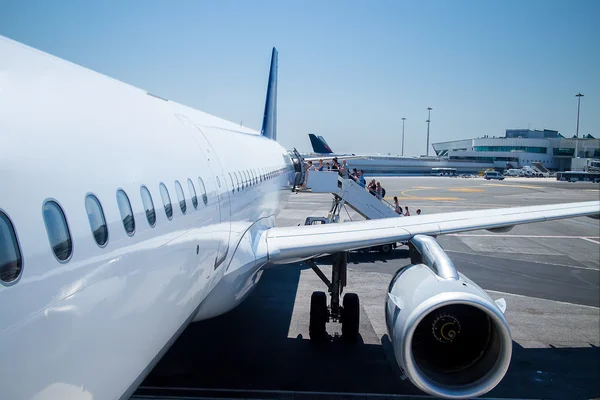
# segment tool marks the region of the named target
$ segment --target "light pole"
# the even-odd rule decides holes
[[[429,141],[430,123],[430,113],[432,109],[433,108],[429,107],[427,108],[428,112],[428,120],[426,121],[427,123],[427,141],[426,156],[428,156],[429,148]]]
[[[577,116],[576,135],[575,154],[575,158],[578,158],[578,136],[579,124],[580,104],[581,97],[585,96],[579,92],[577,95],[575,95],[578,99],[578,107]]]
[[[402,151],[401,155],[404,156],[404,138],[405,126],[405,122],[406,118],[402,117],[404,118],[401,118],[403,123],[402,136]]]

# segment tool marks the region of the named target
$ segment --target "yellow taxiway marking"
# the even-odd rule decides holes
[[[400,191],[390,190],[390,192],[395,193],[399,192],[402,196],[398,196],[398,200],[409,200],[432,201],[451,201],[464,200],[458,197],[451,197],[429,196],[415,196],[406,193],[411,192],[416,192],[420,190],[433,190],[437,189],[436,187],[424,186],[418,186],[413,189],[409,189]],[[395,196],[388,196],[385,198],[392,198]]]
[[[489,186],[508,187],[514,187],[532,189],[540,189],[544,187],[539,186],[518,185],[512,184],[498,184],[486,183],[485,186]]]
[[[475,193],[485,192],[485,190],[484,189],[470,188],[451,188],[446,190],[454,192]]]
[[[462,200],[464,199],[453,197],[426,197],[404,196],[397,196],[399,200],[409,200],[414,201],[412,200],[425,201],[455,201]],[[389,200],[393,199],[393,197],[387,196],[384,199]]]

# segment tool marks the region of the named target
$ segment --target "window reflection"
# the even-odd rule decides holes
[[[198,201],[196,193],[195,188],[192,181],[188,178],[187,183],[188,181],[188,186],[190,193],[191,198],[194,209],[197,209],[198,205]]]
[[[86,210],[91,230],[97,244],[102,247],[108,242],[108,231],[103,210],[99,201],[95,195],[90,194],[86,196],[85,203]]]
[[[185,199],[183,190],[181,184],[177,181],[175,181],[175,183],[176,191],[181,211],[184,215],[186,213],[187,207]]]
[[[168,219],[171,220],[173,216],[173,214],[170,196],[168,190],[164,184],[165,183],[160,183],[159,187],[164,207],[165,213]]]
[[[198,180],[201,193],[202,199],[205,205],[207,205],[207,198],[206,189],[203,180],[199,176]]]
[[[141,186],[140,191],[141,196],[145,212],[146,217],[148,222],[151,227],[154,227],[156,222],[156,214],[151,194],[150,193],[146,186]]]
[[[130,202],[128,197],[123,190],[119,189],[117,192],[117,200],[118,206],[123,224],[126,232],[130,236],[134,234],[135,228],[135,222]]]
[[[0,211],[0,279],[2,282],[9,283],[16,280],[20,275],[22,268],[22,258],[13,225],[6,215]]]
[[[68,260],[72,253],[73,247],[71,236],[64,213],[60,206],[54,200],[49,200],[44,203],[43,210],[43,216],[50,244],[50,245],[55,256],[59,261],[64,261]]]

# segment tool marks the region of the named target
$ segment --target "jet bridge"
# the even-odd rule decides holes
[[[378,199],[363,187],[351,178],[344,178],[334,171],[308,171],[306,188],[309,189],[314,193],[333,193],[334,200],[330,214],[331,222],[338,222],[339,217],[339,213],[343,206],[347,205],[367,219],[378,219],[383,218],[398,217],[393,205],[383,199]]]

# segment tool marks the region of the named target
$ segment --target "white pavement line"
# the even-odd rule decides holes
[[[592,240],[591,238],[587,237],[581,237],[580,239],[590,242],[598,244],[600,244],[600,241]]]
[[[596,236],[588,236],[584,237],[578,236],[565,236],[543,235],[515,235],[493,234],[449,234],[445,236],[466,237],[493,237],[516,238],[538,238],[561,239],[582,239],[586,240],[591,239],[600,239],[600,237]]]
[[[533,263],[546,265],[559,266],[569,268],[580,269],[584,270],[599,271],[598,268],[589,267],[575,266],[571,265],[554,263],[546,261],[529,260],[513,259],[508,259],[513,261]],[[507,260],[507,258],[503,257],[492,256],[487,254],[474,254],[474,255],[487,257],[492,258]],[[462,254],[468,256],[473,254],[467,253],[463,251],[449,250],[443,250],[446,252]]]
[[[561,304],[569,305],[594,309],[599,310],[600,308],[600,307],[585,305],[580,304],[561,301],[542,298],[538,297],[521,295],[512,293],[496,291],[492,290],[484,290],[489,293],[493,293],[499,295],[507,295],[519,297],[524,298],[535,299],[549,301]],[[508,305],[507,309],[510,311],[510,305],[507,301]]]

